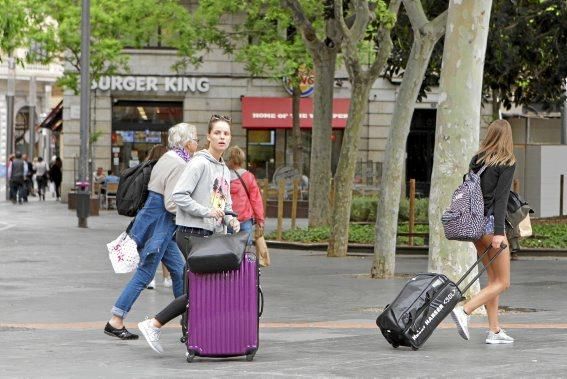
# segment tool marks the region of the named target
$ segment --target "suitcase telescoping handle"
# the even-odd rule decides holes
[[[499,250],[496,253],[489,261],[487,265],[482,267],[474,278],[461,290],[461,294],[464,294],[484,272],[487,268],[500,254],[503,250],[507,248],[507,244],[501,243]],[[488,253],[491,249],[491,245],[489,245],[484,252],[478,259],[467,271],[459,280],[456,284],[457,288],[468,276],[471,272],[482,260]]]

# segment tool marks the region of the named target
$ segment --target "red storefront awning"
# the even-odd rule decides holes
[[[292,128],[292,98],[242,97],[242,128],[266,129],[281,128]],[[350,99],[333,99],[333,109],[332,128],[345,128],[347,120]],[[313,123],[313,100],[310,98],[302,98],[300,101],[300,126],[303,128],[311,128]]]

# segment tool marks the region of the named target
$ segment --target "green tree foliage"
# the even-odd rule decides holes
[[[483,97],[486,102],[491,96],[496,96],[496,105],[502,104],[507,110],[513,105],[527,105],[539,103],[547,107],[560,105],[564,99],[565,80],[567,73],[567,2],[563,0],[494,0],[492,8],[483,79]],[[386,72],[386,78],[392,79],[403,75],[403,70],[406,66],[411,46],[412,36],[407,17],[402,13],[393,33],[394,48]],[[419,100],[426,96],[431,86],[438,86],[441,68],[442,48],[443,44],[439,44],[434,52],[420,92]],[[423,7],[429,15],[435,16],[447,9],[448,1],[422,0]]]
[[[90,5],[91,21],[90,71],[93,81],[101,76],[128,72],[128,55],[123,53],[125,48],[141,48],[147,46],[170,47],[178,50],[181,64],[198,65],[202,60],[202,54],[208,50],[211,41],[221,46],[225,43],[221,34],[216,34],[198,26],[188,9],[176,0],[93,0]],[[2,9],[14,9],[14,12],[0,12],[0,22],[2,26],[1,50],[8,51],[15,46],[29,49],[27,60],[45,63],[56,61],[65,65],[64,76],[58,81],[61,86],[77,91],[80,68],[81,22],[81,2],[70,0],[2,0]]]
[[[388,60],[385,72],[385,79],[394,82],[398,82],[398,78],[403,77],[404,70],[407,66],[414,37],[410,20],[404,7],[400,11],[397,22],[392,29],[392,35],[393,47],[391,55]],[[430,60],[429,67],[424,77],[418,97],[418,102],[427,97],[427,92],[431,90],[431,87],[438,86],[439,82],[443,47],[443,38],[440,43],[436,44]],[[448,0],[421,0],[421,4],[429,19],[433,20],[448,9]]]
[[[92,79],[97,80],[100,76],[128,72],[128,55],[122,53],[126,47],[140,48],[150,44],[177,48],[184,52],[186,56],[194,56],[195,48],[193,44],[199,34],[194,28],[187,9],[174,0],[140,0],[136,1],[116,0],[97,0],[91,2],[91,27],[90,70]],[[61,80],[61,85],[77,90],[80,68],[80,31],[81,9],[78,2],[67,0],[55,0],[45,4],[47,13],[57,23],[51,28],[45,29],[47,34],[54,35],[53,39],[49,39],[57,44],[48,48],[48,58],[57,60],[67,63],[65,74]]]
[[[567,4],[566,0],[499,0],[494,2],[491,20],[485,67],[484,84],[485,97],[492,91],[507,110],[514,104],[526,106],[535,103],[540,103],[547,107],[560,105],[564,99],[565,80],[567,76]]]
[[[37,26],[41,23],[43,16],[40,10],[41,0],[0,0],[0,62],[4,56],[12,56],[16,49],[30,46],[33,38],[37,31]],[[22,62],[20,57],[16,57],[21,64]]]

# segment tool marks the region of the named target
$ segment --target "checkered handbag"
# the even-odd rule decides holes
[[[122,232],[115,240],[106,245],[109,254],[109,258],[112,264],[115,273],[128,273],[134,271],[138,266],[140,259],[136,243],[126,232]]]

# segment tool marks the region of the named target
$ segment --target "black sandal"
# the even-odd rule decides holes
[[[124,327],[120,329],[115,328],[111,326],[109,322],[108,321],[104,329],[104,333],[110,336],[113,336],[123,340],[134,340],[139,338],[139,336],[130,332]]]

